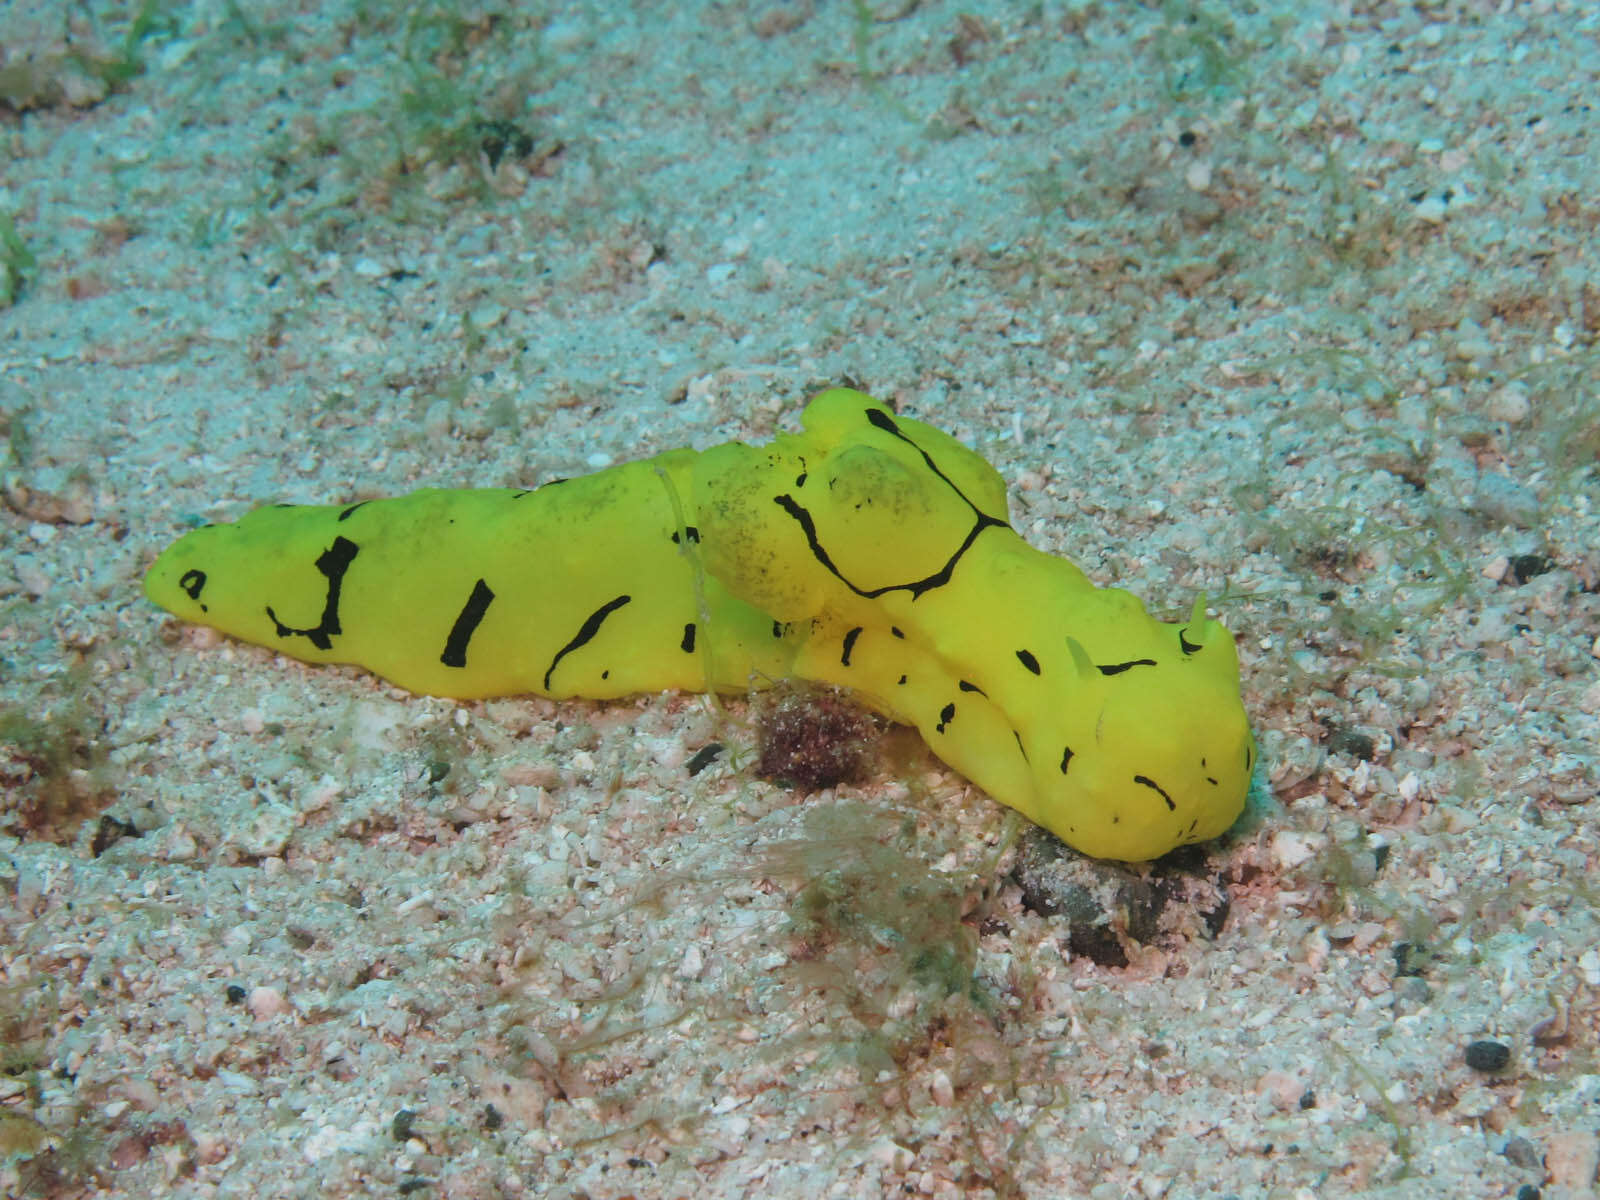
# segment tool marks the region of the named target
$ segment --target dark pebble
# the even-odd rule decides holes
[[[1468,1066],[1477,1071],[1489,1073],[1501,1071],[1509,1064],[1511,1055],[1509,1047],[1502,1043],[1490,1040],[1477,1040],[1468,1044],[1465,1051],[1465,1060]]]
[[[415,1110],[400,1109],[392,1120],[390,1133],[393,1140],[397,1142],[404,1142],[411,1138],[415,1121],[418,1115]]]
[[[1502,1150],[1503,1156],[1514,1165],[1529,1170],[1543,1170],[1544,1164],[1543,1156],[1537,1145],[1527,1138],[1519,1136],[1511,1136]]]
[[[716,742],[712,742],[698,750],[688,761],[686,765],[687,772],[691,777],[696,775],[713,763],[724,750],[723,744]]]
[[[1547,556],[1536,554],[1522,554],[1510,557],[1508,565],[1507,581],[1519,585],[1550,571],[1556,566],[1554,560]]]
[[[140,832],[133,824],[104,813],[100,819],[91,843],[91,855],[97,858],[112,846],[124,838],[136,838],[140,836]]]
[[[1366,734],[1348,727],[1337,727],[1330,730],[1327,742],[1328,749],[1333,753],[1344,754],[1362,761],[1371,761],[1376,755],[1376,744],[1373,738]]]

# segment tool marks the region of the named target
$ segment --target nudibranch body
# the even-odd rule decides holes
[[[848,686],[887,718],[917,726],[941,760],[1087,855],[1139,861],[1221,834],[1242,811],[1255,749],[1241,701],[1234,639],[1199,603],[1182,623],[1156,621],[1129,592],[1095,587],[1072,563],[1030,547],[1007,523],[1004,482],[986,461],[948,435],[851,389],[833,389],[816,396],[802,415],[803,430],[758,447],[732,442],[701,452],[679,450],[535,489],[430,490],[347,506],[277,506],[186,534],[158,557],[145,579],[148,597],[179,616],[307,661],[357,663],[412,691],[461,698],[522,694],[602,698],[663,689],[742,691],[790,676]]]

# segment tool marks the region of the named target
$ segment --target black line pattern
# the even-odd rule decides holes
[[[1168,793],[1149,777],[1140,774],[1133,776],[1133,782],[1151,789],[1158,793],[1166,804],[1169,811],[1176,812],[1176,805]]]
[[[857,596],[873,599],[895,591],[908,591],[914,599],[925,593],[948,583],[957,564],[982,531],[988,528],[1010,528],[1007,521],[986,514],[942,472],[929,453],[901,431],[889,414],[881,409],[869,406],[864,413],[867,422],[906,443],[918,452],[927,466],[974,514],[974,521],[960,545],[941,568],[922,579],[864,589],[845,577],[831,559],[821,542],[811,513],[788,493],[777,495],[773,499],[802,529],[813,557]]]
[[[543,687],[546,692],[550,690],[553,673],[564,657],[586,644],[594,638],[607,618],[614,612],[631,602],[632,596],[623,594],[607,602],[588,616],[572,639],[554,655],[543,677]],[[602,673],[602,679],[607,675],[608,671]]]
[[[481,577],[475,583],[468,599],[460,611],[453,625],[440,658],[441,664],[454,668],[466,668],[466,648],[496,595]]]
[[[190,569],[181,576],[178,583],[179,588],[190,596],[192,600],[199,602],[201,593],[207,581],[207,573],[198,569]],[[201,602],[201,611],[209,611],[208,606]]]
[[[357,544],[339,535],[317,559],[315,565],[328,582],[323,611],[319,624],[308,628],[296,628],[287,626],[278,618],[270,605],[266,607],[266,613],[273,622],[277,636],[281,639],[303,635],[317,648],[325,652],[332,649],[332,638],[343,633],[338,611],[343,578],[350,565],[360,552]]]
[[[1113,676],[1123,673],[1137,666],[1157,666],[1156,660],[1151,659],[1140,659],[1114,664],[1097,665],[1097,669],[1104,675]]]
[[[851,629],[844,635],[842,646],[841,665],[848,667],[853,649],[858,638],[863,628],[858,626]]]

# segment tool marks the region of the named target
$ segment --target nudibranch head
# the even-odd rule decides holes
[[[1233,638],[1219,622],[1203,617],[1203,597],[1190,620],[1178,625],[1149,621],[1155,632],[1151,646],[1129,659],[1096,658],[1074,640],[1069,647],[1076,669],[1072,716],[1058,733],[1063,740],[1034,771],[1038,790],[1033,818],[1079,850],[1092,856],[1135,861],[1152,859],[1180,846],[1206,841],[1225,832],[1241,814],[1255,763],[1255,745],[1238,691],[1238,663]]]

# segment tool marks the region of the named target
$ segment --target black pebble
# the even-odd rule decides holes
[[[1512,1164],[1525,1169],[1542,1171],[1544,1167],[1544,1157],[1537,1145],[1528,1139],[1520,1136],[1511,1136],[1502,1150],[1502,1155]]]
[[[1518,1190],[1516,1194],[1516,1200],[1541,1200],[1542,1194],[1541,1189],[1535,1185],[1527,1184],[1523,1184]]]
[[[98,857],[123,838],[136,838],[140,836],[140,832],[133,824],[108,814],[102,814],[91,843],[91,853],[93,857]]]
[[[243,1003],[247,997],[247,993],[244,988],[236,984],[231,984],[226,988],[225,995],[228,1003],[235,1005]]]
[[[689,775],[694,776],[713,763],[722,752],[724,748],[720,742],[711,742],[699,750],[687,761],[686,768]]]
[[[1490,1040],[1477,1040],[1468,1044],[1465,1051],[1465,1061],[1470,1068],[1482,1072],[1496,1072],[1504,1069],[1510,1063],[1510,1048],[1503,1043]]]
[[[1554,569],[1556,563],[1548,556],[1536,554],[1521,554],[1510,557],[1508,565],[1508,570],[1505,580],[1515,585],[1520,585]]]
[[[1330,729],[1327,741],[1328,749],[1333,753],[1344,754],[1362,761],[1371,761],[1376,753],[1376,744],[1372,737],[1352,728],[1340,726]]]
[[[397,1142],[405,1142],[412,1136],[414,1124],[418,1115],[415,1110],[402,1109],[397,1112],[391,1123],[391,1138]]]

